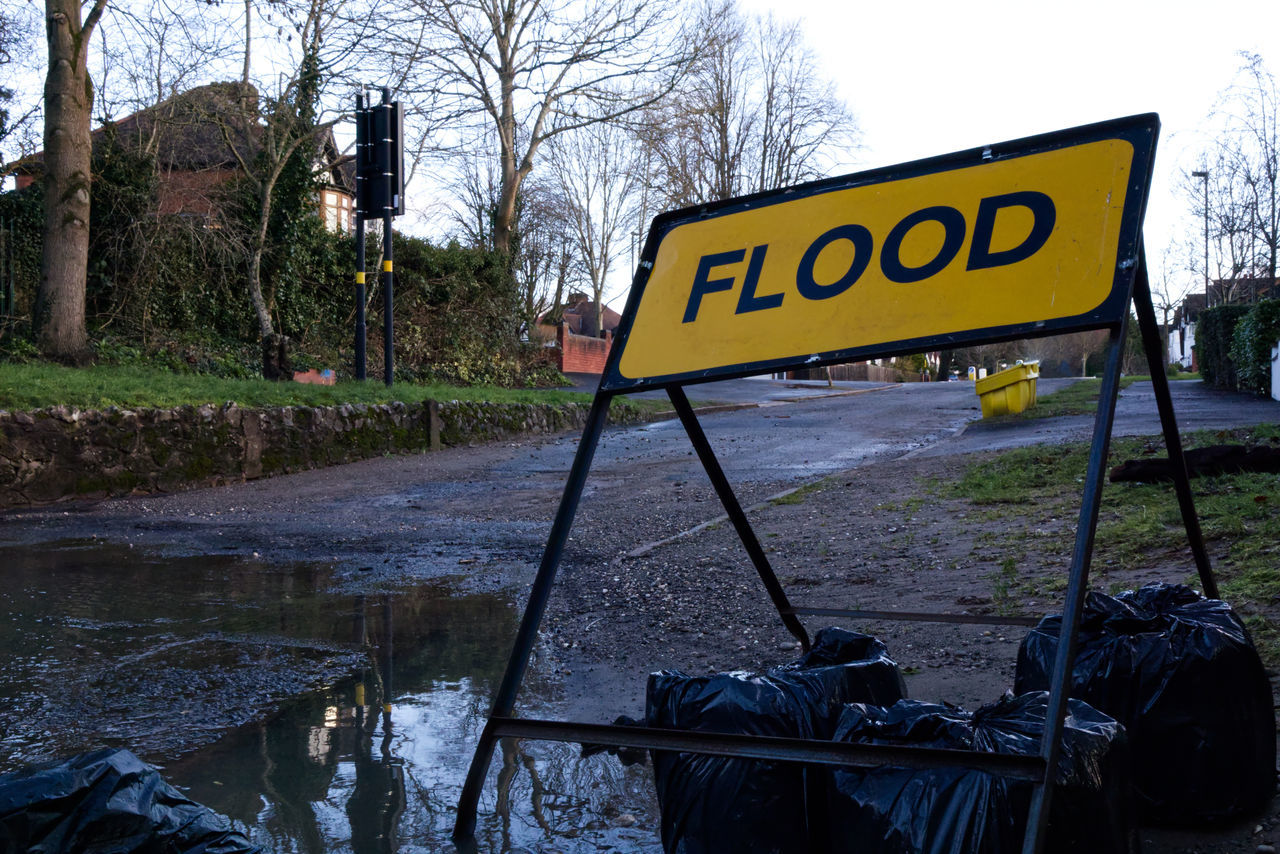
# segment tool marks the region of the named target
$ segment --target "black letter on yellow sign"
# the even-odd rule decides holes
[[[929,278],[944,269],[957,255],[963,243],[966,227],[963,215],[954,208],[946,206],[932,206],[909,215],[900,221],[890,232],[881,251],[881,269],[887,279],[896,283],[914,283]],[[933,260],[919,267],[907,267],[902,264],[900,257],[901,244],[911,229],[925,221],[936,221],[943,226],[945,233],[943,245]]]
[[[730,290],[735,282],[734,278],[729,278],[710,280],[709,276],[712,268],[741,262],[745,255],[745,250],[734,250],[732,251],[701,256],[682,322],[689,323],[696,319],[702,297],[709,293]]]
[[[856,282],[868,266],[873,249],[873,240],[870,231],[861,225],[848,224],[836,227],[824,233],[811,244],[803,255],[798,267],[796,277],[797,289],[802,296],[811,300],[827,299],[841,294]],[[815,263],[822,250],[832,243],[841,239],[848,240],[854,245],[854,256],[847,271],[833,283],[826,285],[818,284],[813,275]]]
[[[783,293],[779,293],[762,296],[756,296],[755,291],[759,278],[767,249],[767,244],[754,247],[751,254],[742,290],[736,307],[735,314],[739,314],[766,309],[775,308],[781,305],[783,300]]]
[[[1052,199],[1042,192],[1023,191],[985,198],[980,202],[974,228],[972,244],[966,269],[971,270],[984,269],[1016,263],[1031,256],[1046,243],[1053,229],[1056,218],[1056,210]],[[1013,248],[992,253],[990,245],[997,213],[1003,207],[1023,206],[1031,211],[1034,219],[1031,231],[1021,244]]]

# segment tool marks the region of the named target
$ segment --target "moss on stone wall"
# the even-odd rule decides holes
[[[32,412],[0,412],[0,508],[46,503],[68,497],[94,497],[175,490],[340,464],[395,453],[420,453],[438,448],[507,439],[518,435],[560,432],[582,428],[589,407],[582,405],[498,404],[453,401],[441,403],[296,407],[243,410],[232,403],[161,410],[126,410],[82,411],[60,406]],[[610,414],[612,422],[638,421],[641,415],[635,407],[615,402]]]

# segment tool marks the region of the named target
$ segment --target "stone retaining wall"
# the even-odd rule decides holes
[[[583,427],[588,407],[580,404],[548,405],[433,401],[420,404],[348,405],[333,407],[282,407],[251,411],[232,404],[177,407],[170,410],[127,410],[83,411],[61,406],[30,412],[0,412],[0,508],[46,503],[69,497],[92,497],[174,491],[192,487],[234,482],[350,462],[391,453],[413,453],[534,433],[553,433]],[[615,400],[611,410],[611,420],[638,420],[637,410]]]

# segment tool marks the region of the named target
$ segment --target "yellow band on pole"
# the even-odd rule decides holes
[[[385,703],[383,706],[383,711],[388,714],[392,712],[392,705],[389,703]]]
[[[385,272],[391,272],[393,268],[393,262],[390,260],[383,260],[382,270]]]
[[[365,706],[365,685],[362,683],[357,683],[355,687],[355,706]]]
[[[361,271],[357,271],[355,275],[355,282],[358,284],[365,284],[365,272]]]

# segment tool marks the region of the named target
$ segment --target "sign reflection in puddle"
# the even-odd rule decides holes
[[[353,640],[370,646],[369,667],[356,678],[291,704],[272,721],[238,730],[211,747],[166,767],[166,776],[197,800],[246,824],[255,841],[277,852],[388,852],[453,850],[449,839],[456,801],[514,630],[515,613],[505,601],[489,596],[422,598],[357,597],[350,619]],[[660,851],[650,772],[644,767],[624,768],[607,756],[580,759],[575,745],[505,741],[493,767],[477,830],[478,851]],[[549,689],[534,678],[528,686],[530,695]]]

